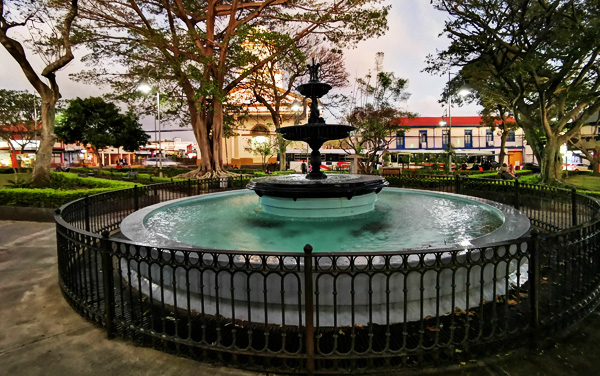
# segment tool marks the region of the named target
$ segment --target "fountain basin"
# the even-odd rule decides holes
[[[505,291],[507,270],[514,273],[527,262],[514,259],[522,251],[515,244],[496,253],[487,245],[523,236],[529,230],[529,220],[517,210],[491,201],[470,199],[464,196],[412,190],[388,189],[393,202],[406,193],[409,206],[420,205],[413,197],[421,195],[436,205],[446,207],[455,200],[479,207],[491,213],[492,218],[501,218],[501,225],[471,239],[458,237],[451,242],[429,242],[403,250],[397,245],[387,248],[372,244],[380,234],[371,239],[367,230],[354,239],[349,234],[338,238],[330,237],[331,245],[327,246],[314,239],[315,255],[316,269],[325,271],[316,274],[315,287],[319,291],[317,320],[320,326],[366,325],[371,322],[381,324],[418,320],[429,315],[449,313],[456,309],[466,310]],[[298,271],[304,268],[304,256],[284,252],[301,252],[304,236],[303,220],[290,219],[291,233],[280,227],[274,229],[280,239],[292,238],[293,247],[281,245],[269,250],[270,237],[264,234],[257,236],[256,244],[263,244],[266,251],[238,251],[253,243],[252,239],[242,240],[235,235],[239,230],[229,217],[222,220],[220,237],[239,245],[233,254],[222,253],[219,246],[200,247],[144,229],[148,215],[162,206],[183,204],[187,201],[200,200],[199,211],[206,204],[206,211],[212,214],[211,201],[228,196],[237,199],[254,196],[252,192],[242,191],[206,195],[202,197],[179,200],[142,209],[126,218],[121,225],[122,234],[140,244],[149,244],[142,248],[140,261],[131,261],[128,269],[136,271],[130,280],[144,294],[151,295],[158,277],[172,282],[171,286],[163,286],[165,304],[208,314],[215,314],[237,320],[280,325],[300,325],[304,320],[303,294],[304,274]],[[195,265],[206,265],[201,274],[190,276],[184,268],[172,269],[161,267],[155,260],[167,260],[173,258]],[[439,275],[433,272],[422,274],[418,266],[424,263],[456,264],[465,266],[442,271]],[[377,221],[378,211],[389,199],[385,194],[373,213],[340,219],[351,226],[365,216]],[[444,210],[428,212],[434,216],[424,220],[433,224],[438,216],[453,222],[462,217],[464,210],[454,217]],[[350,268],[381,271],[373,274],[365,273],[353,278],[343,275],[343,270]],[[367,242],[349,251],[338,242],[348,236],[350,245],[365,237]],[[280,218],[262,213],[255,202],[251,216],[276,217],[271,223],[283,222]],[[469,264],[469,260],[488,259],[497,259],[494,265]],[[408,273],[394,273],[392,277],[386,276],[385,269],[401,269],[407,264]],[[316,227],[327,227],[327,233],[333,234],[331,221],[318,221]],[[178,215],[176,211],[163,218],[167,224]],[[417,222],[414,214],[404,213],[409,222]],[[330,270],[342,271],[338,277],[328,274]],[[276,271],[265,276],[259,271],[264,269]],[[392,233],[392,237],[385,244],[403,236]],[[474,224],[484,224],[482,218],[474,218]],[[427,217],[427,211],[417,206],[423,217]],[[390,307],[390,317],[385,317],[386,307]],[[168,247],[179,247],[179,251],[169,251]],[[450,250],[462,244],[463,250]],[[359,228],[365,228],[365,223],[359,223]],[[186,247],[196,252],[186,253]],[[424,241],[428,235],[419,235]],[[216,231],[209,228],[207,234]],[[335,250],[342,253],[328,253]]]

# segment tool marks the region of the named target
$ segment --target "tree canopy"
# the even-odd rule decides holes
[[[78,13],[78,0],[73,0],[1,0],[0,5],[0,43],[18,64],[29,82],[41,98],[41,116],[42,128],[40,134],[41,139],[32,175],[32,183],[37,186],[50,181],[50,169],[52,158],[52,151],[55,140],[54,130],[55,122],[55,106],[61,95],[56,77],[56,73],[65,66],[74,58],[72,50],[74,43],[72,35],[72,29]],[[29,52],[40,56],[45,65],[39,75],[31,64]],[[20,38],[17,30],[27,30],[28,38]]]
[[[40,101],[38,97],[25,91],[20,91],[0,89],[0,138],[4,139],[8,144],[10,150],[18,164],[12,166],[16,173],[21,167],[20,161],[16,159],[17,144],[19,147],[21,154],[23,154],[24,149],[36,139],[40,132],[41,126],[38,109],[40,105]]]
[[[136,115],[131,112],[122,115],[117,106],[98,97],[91,97],[86,99],[77,98],[70,101],[67,108],[59,114],[56,129],[56,133],[59,138],[68,143],[80,142],[85,145],[90,144],[94,152],[98,157],[98,150],[109,146],[122,147],[127,151],[135,151],[147,143],[149,137],[143,130]]]
[[[486,80],[473,80],[480,90],[487,86],[494,88],[494,92],[502,97],[502,101],[508,105],[519,126],[523,128],[527,140],[541,165],[543,182],[549,183],[559,179],[562,164],[559,147],[577,134],[588,119],[600,109],[600,43],[600,1],[560,0],[486,0],[435,0],[434,5],[451,16],[446,22],[444,32],[451,40],[450,46],[435,56],[430,56],[427,70],[434,72],[446,71],[451,65],[461,67],[461,74],[467,79],[476,74],[483,74]]]
[[[308,36],[315,34],[340,46],[349,45],[361,40],[382,35],[387,28],[387,15],[389,6],[381,6],[382,0],[343,0],[327,2],[308,0],[289,1],[279,0],[223,2],[218,1],[174,2],[139,1],[133,2],[117,2],[105,0],[89,0],[82,7],[82,15],[94,26],[86,29],[92,52],[86,59],[101,66],[105,63],[124,67],[119,77],[109,81],[117,93],[130,93],[140,77],[150,77],[160,84],[161,92],[182,98],[190,117],[192,127],[200,149],[201,165],[190,177],[223,175],[222,147],[224,108],[228,94],[246,78]],[[274,47],[268,55],[253,54],[251,46],[256,40]],[[82,78],[108,80],[101,68]]]
[[[349,111],[346,116],[348,123],[357,128],[349,138],[342,141],[341,145],[348,154],[355,154],[363,156],[363,160],[359,160],[359,168],[364,173],[370,173],[375,167],[382,152],[389,148],[390,143],[395,142],[397,131],[402,125],[398,123],[397,118],[404,118],[413,117],[417,115],[404,110],[399,107],[400,102],[407,99],[409,95],[407,91],[408,80],[396,77],[394,73],[382,71],[383,53],[379,52],[376,59],[376,65],[374,73],[369,73],[365,78],[357,78],[358,96],[349,98]]]

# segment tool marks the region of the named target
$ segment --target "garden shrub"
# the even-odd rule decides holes
[[[6,188],[0,189],[0,204],[12,206],[52,207],[58,207],[68,202],[81,198],[85,196],[120,189],[131,188],[136,185],[130,182],[116,181],[91,177],[83,178],[74,173],[51,173],[53,180],[50,188]],[[76,187],[81,189],[70,189]]]

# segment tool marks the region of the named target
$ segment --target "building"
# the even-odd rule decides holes
[[[505,147],[506,161],[499,161],[501,142],[500,130],[494,130],[482,124],[482,118],[478,116],[451,117],[452,124],[440,125],[441,117],[426,117],[404,118],[398,119],[399,129],[394,140],[389,147],[389,152],[396,155],[417,154],[440,154],[445,152],[450,141],[457,156],[485,156],[489,159],[500,163],[504,162],[514,166],[518,166],[534,160],[533,150],[527,145],[522,129],[510,131]]]

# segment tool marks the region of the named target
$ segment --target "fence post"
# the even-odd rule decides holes
[[[572,215],[572,226],[576,226],[578,221],[577,220],[577,198],[576,189],[572,187],[571,193],[571,197]]]
[[[115,306],[114,292],[113,271],[112,259],[110,250],[111,247],[109,237],[109,231],[103,231],[101,243],[102,247],[101,251],[102,267],[102,272],[105,312],[105,322],[108,338],[114,338],[114,328]]]
[[[134,185],[133,191],[134,193],[134,211],[138,211],[139,209],[139,196],[138,185]]]
[[[89,195],[86,194],[84,198],[84,212],[85,230],[88,232],[90,232],[90,218],[89,199]]]
[[[455,193],[457,194],[461,194],[461,176],[457,174],[455,177]]]
[[[531,315],[530,320],[530,325],[532,329],[532,336],[533,346],[536,347],[538,342],[538,336],[540,323],[539,312],[539,303],[540,281],[541,277],[540,272],[540,243],[538,231],[535,228],[531,233],[531,241],[530,256],[528,274],[528,279],[530,283],[529,295]]]
[[[313,316],[314,308],[313,293],[314,295],[312,273],[312,255],[313,247],[309,244],[304,245],[304,277],[305,309],[305,335],[306,357],[306,369],[309,375],[314,375],[314,320]]]
[[[520,210],[520,184],[518,179],[515,179],[514,181],[515,193],[515,201],[514,205],[515,209]]]

